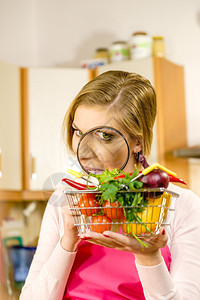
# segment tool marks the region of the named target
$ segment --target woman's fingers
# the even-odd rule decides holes
[[[113,240],[110,239],[106,237],[99,233],[93,233],[89,236],[80,236],[81,240],[85,240],[93,244],[94,244],[110,248],[114,248],[120,250],[125,250],[124,247],[125,246],[120,245],[117,241]]]
[[[135,237],[121,234],[110,231],[104,231],[103,234],[92,232],[87,233],[86,235],[82,235],[81,238],[86,240],[89,242],[107,247],[110,247],[115,248],[119,250],[127,251],[135,253],[145,253],[143,252],[149,253],[158,249],[166,246],[168,238],[168,236],[164,228],[161,228],[158,234],[157,234],[150,236],[142,236],[138,238],[147,246],[142,245]]]

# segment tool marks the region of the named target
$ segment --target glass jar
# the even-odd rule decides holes
[[[110,62],[109,61],[109,50],[106,48],[97,48],[95,52],[94,58],[97,59],[101,59],[105,60],[106,63]]]
[[[137,59],[148,57],[152,55],[152,38],[145,32],[134,32],[131,38],[130,45],[130,55],[132,60]]]
[[[165,47],[164,38],[161,36],[153,36],[153,56],[165,57]]]
[[[122,61],[130,59],[129,58],[129,47],[127,42],[123,41],[115,41],[117,42],[113,42],[109,50],[110,60],[111,63],[114,62]]]

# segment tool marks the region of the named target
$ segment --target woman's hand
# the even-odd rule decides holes
[[[158,234],[150,236],[139,237],[148,247],[144,246],[133,237],[132,236],[128,236],[110,231],[104,231],[103,234],[92,232],[87,233],[87,235],[81,236],[81,239],[86,240],[89,242],[107,247],[112,248],[119,250],[126,251],[134,253],[137,262],[142,265],[154,265],[158,264],[163,260],[160,253],[160,249],[166,246],[168,238],[164,228],[161,228]]]
[[[73,211],[70,210],[68,206],[64,206],[63,208],[62,206],[62,215],[64,227],[64,234],[61,240],[61,246],[67,251],[72,252],[76,251],[78,245],[81,240],[79,236],[78,235],[78,231],[76,227],[74,224]]]

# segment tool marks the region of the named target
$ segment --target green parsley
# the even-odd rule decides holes
[[[152,233],[148,228],[142,221],[138,214],[139,213],[144,211],[147,206],[148,201],[143,198],[143,193],[139,192],[131,192],[142,188],[143,184],[142,182],[136,180],[131,182],[130,181],[139,174],[138,170],[135,168],[134,172],[130,176],[130,173],[125,173],[116,169],[110,171],[106,169],[101,175],[95,175],[90,172],[89,177],[94,177],[98,180],[99,184],[98,189],[101,193],[98,199],[99,204],[102,205],[104,201],[108,200],[112,203],[116,201],[123,207],[124,214],[127,222],[134,222],[142,224],[148,231],[152,234]],[[144,243],[132,232],[130,224],[127,224],[128,232],[129,233],[131,232],[134,237],[141,243],[146,247],[148,246]],[[123,188],[124,184],[127,188]]]

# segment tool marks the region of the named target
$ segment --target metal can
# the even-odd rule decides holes
[[[130,55],[132,60],[137,59],[148,57],[152,55],[152,38],[145,32],[137,32],[133,33],[130,43]]]
[[[110,62],[115,62],[127,60],[129,59],[129,46],[127,42],[123,41],[115,41],[117,42],[113,42],[109,50],[110,60]]]

